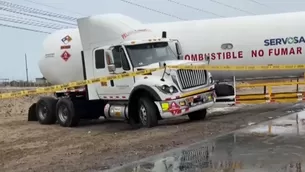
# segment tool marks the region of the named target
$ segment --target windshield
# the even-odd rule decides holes
[[[126,46],[126,49],[129,56],[134,67],[137,67],[149,65],[153,63],[157,63],[161,61],[170,60],[177,60],[176,56],[170,47],[169,47],[167,42],[159,42],[157,43],[151,43],[147,44],[135,45]]]

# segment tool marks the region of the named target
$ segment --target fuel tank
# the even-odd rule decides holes
[[[203,20],[185,21],[162,23],[144,24],[145,28],[149,28],[161,36],[162,31],[167,31],[167,38],[178,39],[181,44],[184,57],[185,60],[204,61],[206,56],[210,57],[209,65],[265,65],[272,64],[274,65],[305,64],[305,30],[305,12],[289,13],[238,17]],[[44,53],[39,63],[40,70],[44,77],[52,84],[60,84],[84,79],[82,70],[81,53],[83,47],[78,29],[67,29],[57,31],[47,37],[43,43]],[[265,71],[255,71],[251,70],[245,71],[211,71],[213,78],[217,80],[230,79],[234,76],[238,79],[298,76],[303,74],[304,70],[287,70]],[[122,15],[116,16],[113,22],[121,22],[119,28],[129,23],[128,28],[131,30],[141,23],[127,16]],[[125,28],[116,30],[116,41],[122,41],[124,36],[128,37],[130,33],[126,32]],[[107,33],[100,32],[100,38],[107,34],[107,40],[111,38]],[[111,28],[107,30],[112,32]],[[131,36],[130,39],[135,38]]]

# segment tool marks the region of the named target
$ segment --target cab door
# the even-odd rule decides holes
[[[114,46],[112,50],[112,54],[114,62],[115,67],[116,69],[114,73],[109,73],[109,75],[118,75],[130,72],[133,72],[133,69],[130,60],[127,58],[126,53],[123,48],[122,46]],[[129,77],[125,78],[116,80],[111,80],[110,82],[110,86],[117,94],[124,95],[124,97],[128,97],[130,93],[135,82],[135,81],[134,77]]]
[[[129,61],[126,57],[124,52],[123,49],[120,49],[121,46],[119,46],[109,49],[96,49],[94,52],[94,56],[95,56],[94,60],[95,64],[94,75],[95,78],[99,77],[112,76],[121,74],[132,71],[132,68]],[[111,80],[103,82],[99,84],[96,84],[96,89],[97,93],[101,99],[127,99],[134,83],[134,78],[132,77],[127,77],[129,78],[125,78],[117,80]],[[109,71],[108,67],[109,63],[109,59],[106,58],[110,55],[113,57],[115,68],[116,69],[114,73]]]
[[[108,69],[106,65],[105,53],[105,49],[101,48],[97,49],[95,49],[93,53],[94,54],[93,65],[94,66],[93,71],[94,78],[98,78],[106,76],[108,76]],[[103,82],[95,84],[96,93],[97,93],[99,98],[101,99],[109,93],[111,90],[109,81],[104,81],[106,82]]]

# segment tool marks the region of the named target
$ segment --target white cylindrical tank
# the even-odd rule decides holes
[[[79,29],[63,29],[55,32],[47,36],[43,43],[43,54],[42,58],[39,62],[39,67],[42,74],[51,84],[62,84],[70,82],[83,80],[83,69],[81,56],[81,52],[83,49]],[[145,29],[141,22],[127,16],[119,14],[107,14],[105,15],[99,15],[88,18],[83,28],[83,38],[86,43],[98,41],[103,42],[98,46],[103,46],[121,42],[125,40],[150,38],[156,36],[152,31]],[[88,33],[88,28],[94,31]],[[89,56],[84,58],[90,58]]]
[[[83,75],[82,66],[81,55],[82,47],[80,39],[79,30],[77,29],[63,29],[65,30],[60,30],[53,33],[47,36],[43,43],[43,51],[44,53],[42,58],[39,62],[39,67],[42,74],[50,83],[55,84],[61,84],[74,81],[82,80],[84,79]],[[62,56],[65,51],[69,54],[65,60]],[[68,37],[71,37],[70,41]]]
[[[44,55],[39,64],[40,71],[47,80],[53,84],[61,84],[73,81],[84,80],[83,76],[81,56],[81,52],[86,45],[98,42],[98,47],[102,41],[106,45],[119,41],[135,39],[143,39],[157,35],[161,36],[161,31],[167,31],[169,38],[178,39],[182,46],[183,53],[186,59],[188,59],[193,56],[200,60],[204,60],[204,54],[211,53],[211,65],[257,65],[278,64],[282,65],[289,64],[304,64],[305,42],[304,32],[302,28],[305,27],[304,20],[305,12],[289,13],[258,16],[238,17],[221,19],[190,21],[141,25],[141,23],[129,17],[122,15],[116,15],[96,16],[89,18],[90,21],[83,20],[83,29],[82,38],[84,42],[84,46],[82,46],[78,29],[67,29],[58,31],[48,36],[44,42]],[[239,78],[245,78],[249,77],[253,78],[277,76],[283,77],[290,76],[302,75],[305,70],[251,71],[211,71],[214,79],[230,79],[233,75]],[[150,29],[154,32],[141,32],[136,34],[128,32],[129,29],[142,29],[144,28]],[[234,44],[233,48],[228,50],[221,47],[228,43]],[[264,52],[265,55],[258,57],[253,55],[253,51]],[[66,50],[70,56],[66,60],[61,57]],[[70,39],[63,39],[67,36],[72,37],[69,43],[65,43],[61,40],[68,41]],[[72,46],[68,49],[61,49],[61,46],[66,46],[68,45]],[[214,54],[220,54],[218,58]],[[228,54],[225,59],[224,53]],[[124,33],[126,37],[123,40]],[[89,22],[89,26],[85,24]],[[100,34],[95,33],[100,31]]]

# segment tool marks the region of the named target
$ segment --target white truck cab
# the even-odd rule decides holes
[[[105,101],[104,114],[106,118],[125,118],[132,124],[150,127],[157,125],[158,120],[180,116],[188,114],[191,120],[197,120],[205,118],[206,114],[206,109],[212,106],[215,102],[214,83],[212,82],[210,73],[205,70],[194,70],[170,69],[165,67],[168,65],[190,65],[203,64],[190,61],[179,60],[179,56],[181,52],[179,42],[165,38],[153,39],[125,41],[115,45],[101,47],[93,49],[93,67],[90,63],[86,65],[86,70],[93,75],[87,75],[88,78],[95,78],[112,75],[124,75],[124,73],[139,71],[149,69],[154,69],[162,66],[165,69],[154,71],[148,74],[108,81],[100,84],[93,84],[88,88],[89,100],[93,100],[100,99]],[[171,45],[176,46],[175,50],[171,49]]]

